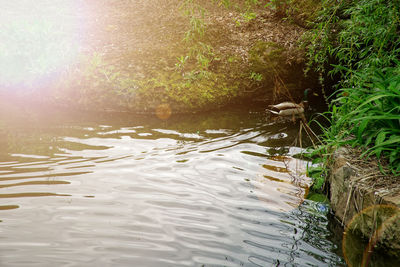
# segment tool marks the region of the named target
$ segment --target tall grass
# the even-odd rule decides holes
[[[399,59],[400,51],[400,0],[373,0],[341,1],[337,2],[325,0],[323,9],[312,33],[309,38],[310,43],[308,53],[310,60],[310,65],[322,72],[331,74],[340,75],[341,79],[336,86],[336,91],[330,107],[331,125],[326,134],[325,143],[328,147],[331,144],[339,145],[346,144],[363,147],[365,151],[361,156],[368,157],[374,154],[379,159],[386,160],[393,175],[400,175],[400,63]]]

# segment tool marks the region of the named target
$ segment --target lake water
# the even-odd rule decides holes
[[[0,113],[0,266],[250,266],[335,266],[345,264],[338,254],[338,237],[330,230],[335,226],[327,215],[327,206],[304,199],[311,180],[304,175],[306,162],[292,158],[301,150],[298,138],[299,125],[292,122],[275,122],[267,119],[262,109],[235,108],[201,114],[174,116],[164,121],[156,117],[124,114],[88,114],[22,110],[18,114]]]

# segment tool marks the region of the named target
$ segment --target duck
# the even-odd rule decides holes
[[[294,116],[304,114],[305,108],[308,104],[308,96],[309,94],[312,90],[308,87],[304,92],[303,100],[299,103],[288,102],[284,102],[274,105],[268,105],[269,109],[265,109],[275,115],[281,116],[283,117],[290,116]]]

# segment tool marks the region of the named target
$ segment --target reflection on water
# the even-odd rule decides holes
[[[8,114],[0,114],[0,214],[2,234],[0,240],[0,264],[7,266],[58,266],[63,265],[86,266],[96,265],[139,266],[259,266],[284,265],[317,266],[343,264],[343,260],[335,254],[336,246],[332,243],[326,215],[304,198],[309,180],[304,174],[305,163],[291,157],[302,150],[294,143],[299,126],[295,124],[271,123],[265,119],[263,111],[251,111],[240,109],[199,115],[173,116],[164,122],[156,117],[121,114],[61,114],[46,116],[49,112],[28,112],[11,118]]]

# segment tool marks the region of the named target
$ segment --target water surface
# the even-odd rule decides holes
[[[17,114],[2,113],[0,119],[0,265],[9,266],[265,266],[310,266],[343,265],[343,259],[336,254],[337,250],[326,214],[326,207],[304,199],[310,180],[304,175],[306,162],[292,158],[301,151],[298,140],[299,125],[292,122],[277,122],[266,119],[264,110],[236,109],[194,115],[174,116],[165,121],[153,116],[143,116],[124,114],[88,114],[22,110]]]

